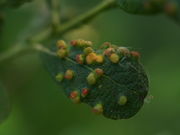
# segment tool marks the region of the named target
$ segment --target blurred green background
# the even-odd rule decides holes
[[[91,111],[91,108],[84,104],[78,105],[73,104],[68,98],[66,98],[60,87],[55,84],[43,66],[41,60],[37,54],[28,54],[11,62],[0,65],[0,79],[8,91],[12,109],[10,115],[6,121],[0,125],[0,135],[101,135],[180,135],[180,57],[180,26],[164,15],[148,16],[142,16],[130,15],[118,9],[114,9],[103,13],[87,24],[64,35],[63,38],[70,40],[81,38],[93,41],[97,45],[101,45],[104,41],[109,41],[115,44],[132,48],[141,52],[142,56],[141,60],[145,67],[150,79],[150,88],[149,95],[153,95],[154,98],[149,103],[145,103],[143,107],[137,115],[127,120],[112,120],[99,116],[94,115]],[[41,28],[47,23],[48,13],[47,9],[42,0],[24,5],[18,9],[7,9],[5,17],[6,19],[3,29],[3,34],[0,39],[0,53],[13,46],[18,41],[22,40],[31,33]],[[61,15],[67,20],[86,11],[100,2],[100,0],[61,0]]]

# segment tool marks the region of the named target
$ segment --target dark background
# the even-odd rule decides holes
[[[43,66],[41,60],[37,54],[28,54],[16,59],[10,63],[6,63],[0,66],[0,79],[6,87],[10,96],[12,111],[9,117],[4,123],[0,125],[0,135],[101,135],[180,135],[180,128],[180,55],[180,26],[164,15],[148,16],[142,16],[130,15],[119,9],[115,9],[101,14],[88,24],[72,31],[62,37],[69,40],[81,38],[93,41],[98,46],[104,42],[109,41],[120,46],[126,46],[134,49],[140,52],[142,56],[141,60],[144,65],[150,79],[150,88],[149,95],[155,97],[149,103],[145,103],[143,107],[137,115],[130,119],[126,120],[112,120],[99,116],[94,115],[91,111],[91,108],[84,104],[78,105],[73,104],[68,98],[66,98],[60,87],[55,84],[48,73]],[[0,53],[11,47],[18,41],[21,40],[37,28],[43,25],[48,13],[42,1],[38,1],[33,3],[24,5],[18,9],[7,9],[6,14],[6,21],[3,29],[4,33],[1,38],[0,43]],[[82,13],[93,7],[101,1],[99,0],[61,0],[61,14],[70,18]]]

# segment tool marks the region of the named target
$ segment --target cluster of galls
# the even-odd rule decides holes
[[[104,59],[102,55],[99,54],[98,56],[97,52],[96,54],[92,47],[92,43],[91,41],[87,41],[79,39],[80,40],[75,40],[71,41],[71,45],[75,47],[80,47],[84,49],[83,52],[83,54],[80,54],[76,55],[76,59],[77,63],[82,64],[86,63],[87,64],[99,63],[103,63]]]
[[[64,79],[71,80],[72,80],[75,75],[74,71],[69,69],[68,70],[67,69],[65,73],[59,73],[56,75],[56,79],[58,82],[62,82]]]
[[[69,96],[72,100],[74,103],[80,103],[80,96],[84,97],[82,98],[86,97],[86,96],[89,92],[90,91],[86,88],[83,88],[81,94],[80,94],[78,90],[75,90],[71,92]],[[58,82],[62,82],[64,79],[68,80],[72,80],[75,76],[75,72],[73,70],[68,69],[65,73],[59,73],[56,75],[56,79]]]
[[[105,57],[107,57],[111,62],[115,64],[119,62],[123,56],[132,57],[136,59],[137,60],[139,59],[140,55],[138,52],[132,51],[124,47],[118,47],[107,42],[103,44],[103,50],[102,54],[97,54],[92,47],[92,42],[79,39],[80,40],[75,40],[71,41],[71,45],[74,47],[79,47],[83,49],[83,53],[81,54],[76,55],[75,61],[79,64],[101,64],[105,61]],[[82,98],[84,98],[89,94],[90,90],[89,88],[84,88],[81,90],[74,90],[69,94],[69,98],[75,103],[80,103]],[[100,77],[103,77],[105,73],[104,73],[103,69],[97,68],[96,68],[89,73],[86,79],[88,85],[95,85],[97,81]],[[57,48],[58,48],[57,52],[57,56],[64,59],[64,58],[68,57],[68,47],[66,43],[62,40],[57,41]],[[75,73],[73,70],[69,69],[64,73],[59,73],[55,76],[57,81],[61,82],[65,79],[68,80],[72,80],[74,76],[75,78]],[[100,102],[93,107],[93,112],[97,114],[102,114],[103,112],[103,104]],[[128,101],[127,97],[124,95],[120,95],[118,101],[116,102],[120,105],[125,105]]]
[[[106,49],[105,48],[102,54],[97,54],[92,47],[92,42],[90,41],[88,41],[80,39],[78,40],[72,40],[70,44],[74,47],[78,47],[83,48],[83,53],[81,54],[77,54],[75,58],[77,63],[82,64],[101,64],[103,63],[105,59],[104,57],[107,56],[112,63],[117,63],[119,62],[121,57],[126,56],[132,56],[137,59],[139,59],[140,55],[139,53],[134,51],[130,51],[125,47],[118,47],[114,45],[110,44],[112,43],[105,42],[103,45]],[[63,40],[59,40],[57,43],[58,50],[57,51],[57,56],[61,57],[59,58],[63,58],[67,57],[69,52],[68,53],[67,45]]]
[[[58,50],[57,51],[57,56],[59,56],[60,58],[64,58],[69,55],[68,54],[67,44],[65,43],[66,42],[62,40],[58,40],[56,45],[57,45]]]
[[[125,56],[127,57],[131,57],[137,60],[139,60],[140,56],[139,52],[134,51],[130,51],[128,48],[124,47],[118,47],[109,43],[107,43],[107,42],[102,45],[105,46],[105,49],[103,53],[105,57],[106,55],[112,63],[118,63],[121,59],[121,58]]]

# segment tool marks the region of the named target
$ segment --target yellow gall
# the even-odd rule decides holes
[[[57,44],[57,48],[62,49],[66,49],[67,47],[67,46],[64,40],[58,40],[56,46]]]
[[[85,55],[89,55],[87,54],[91,53],[95,51],[90,47],[86,47],[83,51]]]
[[[120,96],[118,102],[119,105],[125,105],[127,102],[127,97],[125,96]]]
[[[65,58],[68,54],[67,50],[65,49],[60,49],[58,50],[57,51],[57,56],[59,56],[61,58]]]
[[[58,73],[55,78],[56,78],[57,81],[61,82],[63,80],[64,76],[62,73]]]
[[[99,63],[103,63],[104,59],[104,56],[102,55],[97,55],[96,58],[96,62]]]
[[[92,52],[93,53],[89,53],[86,57],[86,62],[87,64],[91,64],[95,62],[97,57],[97,54]]]
[[[94,73],[90,73],[87,77],[87,81],[89,85],[94,85],[96,82],[96,77]]]
[[[117,54],[114,53],[112,54],[111,55],[109,58],[112,63],[118,63],[120,58],[119,57]]]
[[[68,80],[71,80],[74,76],[74,71],[70,70],[67,70],[65,73],[64,78]]]
[[[102,114],[103,112],[103,105],[99,103],[100,104],[96,104],[93,108],[92,111],[96,114]]]

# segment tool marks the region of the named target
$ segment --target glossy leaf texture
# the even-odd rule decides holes
[[[172,18],[179,23],[180,23],[180,0],[117,0],[118,2],[119,7],[125,11],[134,14],[150,14],[165,13],[167,15]]]
[[[2,123],[8,116],[10,112],[10,106],[7,94],[4,88],[0,82],[0,123]]]
[[[148,83],[148,78],[140,62],[140,54],[135,51],[131,51],[124,47],[119,47],[110,43],[106,42],[98,49],[94,50],[92,42],[83,40],[75,40],[71,41],[71,45],[69,45],[62,40],[59,40],[56,44],[52,43],[49,53],[43,53],[42,56],[45,65],[55,81],[64,88],[64,91],[67,97],[71,99],[75,103],[85,103],[91,106],[93,111],[97,114],[103,114],[105,117],[113,119],[127,119],[135,115],[139,111],[143,104],[148,91],[149,84]]]

